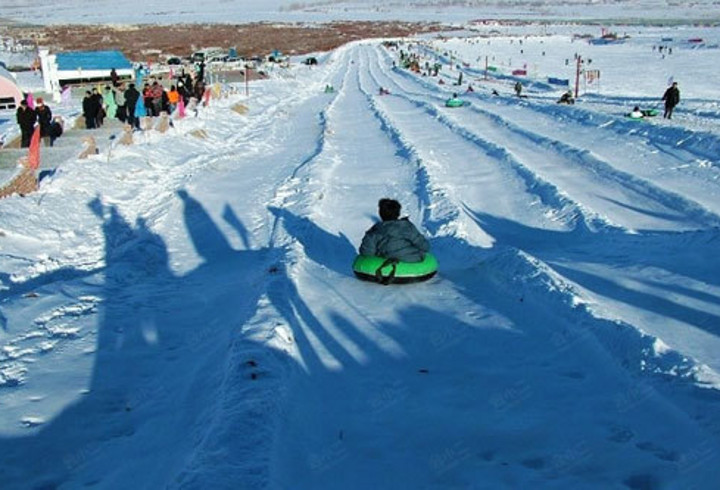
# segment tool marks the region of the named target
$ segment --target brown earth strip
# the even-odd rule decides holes
[[[166,56],[188,56],[194,51],[204,47],[217,46],[225,49],[236,48],[239,56],[248,57],[266,55],[277,49],[285,54],[298,55],[331,50],[351,41],[370,38],[404,37],[416,34],[441,31],[448,28],[438,23],[365,22],[335,22],[324,24],[283,24],[273,23],[225,24],[126,25],[63,25],[35,26],[8,24],[0,24],[0,34],[19,40],[31,41],[54,52],[86,50],[120,50],[132,61],[155,62]]]

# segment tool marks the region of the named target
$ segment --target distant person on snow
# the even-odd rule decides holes
[[[565,92],[557,102],[557,103],[562,104],[574,104],[574,99],[571,91],[569,90]]]
[[[629,115],[630,117],[635,119],[642,118],[644,117],[644,113],[640,110],[639,106],[635,106],[632,111]]]
[[[514,86],[514,89],[517,97],[520,97],[522,92],[523,86],[521,82],[519,81],[517,81]]]
[[[401,204],[397,201],[392,199],[384,198],[378,201],[379,214],[382,221],[375,224],[366,232],[359,249],[359,254],[367,256],[376,256],[406,262],[421,262],[430,248],[428,241],[406,217],[400,218]]]
[[[680,92],[677,85],[677,82],[673,82],[671,86],[666,90],[662,98],[663,101],[665,101],[665,105],[664,118],[671,119],[674,108],[680,101]]]

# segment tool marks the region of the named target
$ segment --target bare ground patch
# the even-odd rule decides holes
[[[0,34],[18,39],[29,40],[54,52],[88,50],[121,50],[131,61],[154,62],[168,55],[187,56],[197,49],[210,46],[218,46],[225,49],[236,48],[239,56],[264,56],[277,49],[286,54],[302,54],[331,50],[351,41],[372,38],[401,37],[447,29],[442,24],[435,23],[368,22],[336,22],[332,23],[308,25],[267,23],[235,24],[119,25],[54,25],[50,26],[0,25]]]

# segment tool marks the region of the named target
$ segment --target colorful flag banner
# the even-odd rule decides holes
[[[35,170],[39,169],[40,161],[40,127],[36,126],[32,135],[29,148],[28,155],[28,165],[30,169]]]

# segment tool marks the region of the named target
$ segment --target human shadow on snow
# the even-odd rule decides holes
[[[519,223],[480,212],[468,210],[469,216],[484,230],[495,238],[498,245],[512,247],[528,252],[554,267],[563,267],[565,272],[573,274],[578,283],[589,289],[621,300],[625,298],[630,303],[681,319],[693,316],[680,305],[663,302],[658,298],[611,283],[585,271],[573,270],[563,263],[575,260],[585,263],[595,263],[615,269],[625,268],[652,267],[714,286],[720,286],[720,263],[715,260],[717,241],[720,236],[720,230],[716,228],[697,231],[679,232],[650,232],[626,233],[619,230],[605,230],[601,232],[593,232],[581,227],[566,232],[533,228]],[[706,322],[702,311],[694,321]]]
[[[312,221],[305,217],[298,216],[282,208],[268,207],[269,211],[278,219],[282,220],[286,231],[302,245],[307,256],[317,263],[341,275],[347,275],[351,272],[350,265],[357,251],[350,241],[344,234],[334,235],[324,230]]]
[[[18,285],[15,292],[28,290],[57,281],[73,281],[103,271],[103,282],[97,295],[101,298],[92,371],[87,389],[51,419],[29,430],[26,436],[0,437],[0,485],[4,490],[53,489],[61,487],[72,477],[75,483],[110,488],[118,481],[128,483],[134,471],[142,473],[143,488],[166,488],[168,473],[162,461],[170,460],[175,467],[192,452],[192,432],[203,422],[195,418],[203,413],[207,403],[222,403],[218,393],[234,383],[222,383],[223,376],[240,376],[233,371],[228,373],[224,354],[238,331],[254,314],[262,291],[262,280],[274,258],[268,249],[235,251],[202,205],[185,191],[180,191],[184,221],[193,244],[204,262],[186,274],[176,274],[170,269],[168,249],[163,239],[151,230],[141,217],[131,225],[115,207],[95,199],[88,205],[101,220],[105,241],[105,266],[95,271],[65,270],[49,274]],[[147,458],[157,458],[156,471],[148,471]],[[168,407],[178,407],[177,411],[157,414]],[[109,468],[106,462],[114,459],[118,466]],[[243,228],[236,220],[233,227],[240,233]],[[97,464],[94,459],[101,456],[105,464]],[[184,481],[182,472],[177,481]]]
[[[409,413],[448,446],[426,447],[425,435],[416,433],[418,460],[406,460],[411,466],[365,475],[394,479],[396,486],[377,480],[377,488],[401,488],[400,477],[421,471],[418,486],[431,478],[443,483],[458,464],[480,479],[489,464],[506,465],[529,476],[538,464],[520,461],[495,432],[516,433],[518,424],[538,419],[544,424],[549,416],[534,403],[546,388],[546,349],[527,359],[543,342],[553,344],[543,330],[533,333],[535,318],[513,298],[491,289],[492,282],[458,270],[441,277],[478,307],[472,312],[440,312],[419,304],[393,309],[394,300],[407,306],[409,298],[433,294],[432,283],[387,288],[350,279],[350,265],[356,251],[345,235],[332,235],[308,219],[277,208],[269,209],[314,262],[340,275],[357,296],[344,296],[330,286],[322,309],[310,302],[287,264],[285,250],[268,248],[234,250],[202,204],[185,191],[179,191],[185,225],[202,263],[184,275],[173,272],[166,243],[141,218],[131,225],[116,208],[95,200],[89,204],[103,222],[106,261],[93,371],[87,393],[25,437],[0,437],[0,481],[4,490],[51,490],[68,482],[110,489],[133,482],[140,488],[217,488],[232,482],[232,487],[258,488],[267,483],[269,469],[243,466],[272,442],[273,422],[295,424],[286,436],[298,438],[291,447],[302,447],[302,433],[328,452],[287,455],[309,469],[307,476],[320,484],[341,476],[352,486],[344,463],[352,464],[353,447],[342,442],[354,435],[345,415],[364,417],[367,423],[390,429],[383,436],[389,444],[370,451],[407,450],[402,428]],[[287,391],[265,396],[281,406],[266,410],[251,396],[282,374],[264,371],[271,358],[280,359],[299,374]],[[289,329],[288,352],[264,342],[280,324],[251,323],[263,304],[275,309]],[[447,422],[446,414],[464,413],[463,407],[488,424],[490,431]],[[512,234],[483,214],[474,214],[490,234],[512,244]],[[450,247],[466,256],[489,254],[470,247],[434,240],[439,255]],[[247,229],[228,206],[222,215],[248,246]],[[558,347],[558,357],[571,375],[586,365],[582,356],[564,356]],[[270,434],[261,441],[244,433],[249,420]],[[324,410],[324,397],[332,397],[349,410],[331,413]],[[285,398],[292,402],[297,392],[309,411],[293,412],[294,406],[282,406]],[[595,442],[598,432],[585,432],[579,423],[573,435]],[[555,430],[551,446],[559,451],[567,433]],[[598,385],[579,385],[569,394],[594,392]],[[383,388],[369,394],[351,380]],[[661,462],[655,470],[671,475],[671,463]],[[564,453],[539,455],[550,463]],[[447,460],[448,448],[464,457]],[[629,453],[618,449],[614,454],[619,462]],[[541,471],[565,471],[572,480],[572,471],[548,467]],[[471,359],[471,366],[457,365],[457,359]],[[563,410],[552,419],[562,426]],[[400,379],[385,377],[387,373],[404,373]],[[375,316],[375,305],[390,313]],[[372,304],[373,297],[382,297],[382,305]],[[480,464],[474,454],[486,454]],[[444,397],[445,388],[456,398]],[[472,321],[462,319],[472,313]]]

